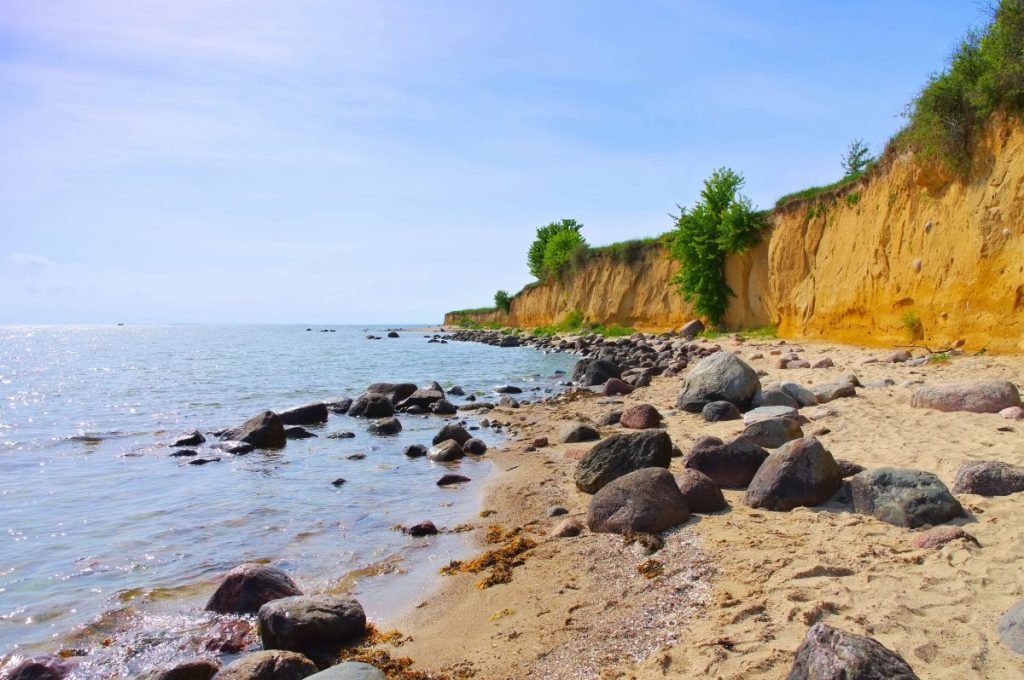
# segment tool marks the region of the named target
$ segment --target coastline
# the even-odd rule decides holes
[[[491,524],[522,531],[538,543],[512,571],[512,582],[479,589],[477,574],[447,576],[424,604],[398,622],[399,630],[413,638],[391,652],[412,658],[419,669],[480,678],[601,677],[657,678],[680,673],[695,677],[784,678],[809,626],[819,621],[875,638],[904,657],[922,678],[1001,677],[1024,673],[1024,661],[998,641],[998,619],[1024,594],[1017,562],[1024,533],[1015,520],[1024,510],[1024,493],[992,498],[959,494],[970,517],[953,521],[978,539],[980,547],[958,540],[937,549],[916,548],[912,542],[922,531],[899,528],[852,512],[838,502],[786,512],[754,510],[742,503],[742,491],[724,490],[729,510],[695,517],[669,536],[667,549],[653,556],[666,562],[666,574],[647,581],[634,568],[648,558],[625,546],[621,536],[584,534],[576,538],[550,538],[550,530],[562,519],[545,516],[550,505],[565,505],[571,518],[584,516],[589,498],[572,485],[573,461],[588,444],[553,445],[528,451],[535,436],[554,437],[558,423],[571,420],[598,421],[601,414],[636,403],[652,403],[667,417],[667,432],[684,453],[700,435],[731,436],[743,428],[737,421],[706,423],[700,416],[672,411],[681,379],[656,377],[652,385],[614,401],[595,395],[491,411],[519,425],[517,435],[492,459],[499,470],[488,486],[485,508],[495,511],[474,534],[483,551],[482,530]],[[1020,357],[957,356],[950,363],[917,365],[884,363],[885,352],[822,342],[791,343],[787,350],[801,349],[809,358],[831,357],[835,368],[775,370],[767,352],[780,341],[735,343],[722,338],[723,349],[768,356],[749,363],[768,372],[762,380],[792,380],[802,384],[823,383],[852,372],[864,383],[891,378],[893,386],[857,389],[858,397],[831,402],[825,416],[804,426],[807,434],[825,428],[819,439],[835,455],[871,468],[888,465],[933,471],[948,485],[964,460],[995,460],[1024,465],[1024,429],[996,414],[947,413],[909,407],[910,381],[945,383],[997,377],[1024,382],[1024,360]],[[638,663],[622,654],[615,643],[646,630],[633,617],[647,614],[641,596],[650,593],[670,605],[675,621],[646,649]],[[684,573],[690,588],[681,592],[676,574]],[[682,460],[673,458],[670,470],[678,473]],[[603,437],[622,428],[600,427]],[[688,550],[671,552],[675,540]]]

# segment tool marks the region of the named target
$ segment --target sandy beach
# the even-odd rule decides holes
[[[489,526],[532,539],[537,546],[519,555],[510,582],[479,588],[483,574],[455,573],[396,626],[411,639],[389,652],[414,659],[417,669],[459,677],[494,678],[785,678],[808,627],[818,621],[873,638],[900,654],[921,678],[1007,678],[1024,676],[1024,659],[998,642],[999,617],[1022,597],[1024,493],[992,498],[958,495],[969,517],[953,521],[975,537],[980,545],[957,539],[937,549],[914,547],[919,533],[855,513],[839,497],[820,507],[778,512],[751,509],[742,502],[743,491],[724,490],[729,510],[693,516],[684,526],[665,533],[665,547],[651,555],[617,535],[584,533],[575,538],[551,538],[550,531],[565,517],[547,517],[549,508],[563,505],[572,517],[584,518],[590,497],[576,490],[572,477],[576,462],[589,444],[555,444],[558,426],[574,419],[596,425],[606,413],[639,403],[653,404],[665,417],[665,429],[684,454],[702,434],[731,438],[744,429],[741,420],[712,423],[673,408],[683,377],[661,378],[627,396],[610,398],[573,391],[552,401],[470,416],[512,423],[513,438],[505,450],[492,453],[499,469],[490,485],[479,526],[481,552],[493,547],[484,541]],[[819,439],[833,455],[869,468],[891,466],[933,471],[950,487],[959,464],[972,460],[995,460],[1024,465],[1024,424],[994,414],[950,413],[910,407],[910,395],[917,386],[996,378],[1024,383],[1024,358],[1007,356],[954,356],[949,362],[918,365],[886,363],[887,351],[816,342],[736,341],[724,338],[715,342],[766,372],[761,383],[784,380],[810,385],[830,382],[852,373],[864,384],[891,379],[894,386],[857,388],[857,396],[802,410],[813,419],[802,428]],[[831,357],[834,368],[777,370],[770,351],[782,348],[809,360]],[[652,558],[663,564],[663,573],[647,579],[636,568]],[[603,437],[624,430],[615,425],[598,427]],[[548,437],[553,444],[530,450],[538,437]],[[678,473],[683,461],[674,457],[670,470]]]

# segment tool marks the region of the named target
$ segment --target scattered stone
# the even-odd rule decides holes
[[[512,385],[501,385],[494,387],[493,391],[499,394],[520,394],[524,391],[520,387]]]
[[[789,369],[802,369],[811,368],[811,363],[803,359],[796,359],[794,360],[790,360],[786,362],[784,368]]]
[[[816,406],[818,403],[817,397],[810,390],[799,384],[794,382],[784,382],[779,384],[779,389],[794,399],[800,407]]]
[[[331,667],[313,675],[309,676],[310,680],[386,680],[386,676],[384,672],[372,665],[366,663],[349,661]]]
[[[591,500],[587,515],[587,527],[595,533],[656,533],[685,522],[689,517],[689,508],[671,473],[660,467],[646,467],[616,478],[598,491]]]
[[[368,392],[355,400],[348,410],[348,415],[354,417],[377,418],[386,418],[394,415],[395,411],[395,406],[390,398],[385,394],[374,392]]]
[[[281,420],[284,425],[313,425],[322,423],[327,421],[329,412],[327,404],[322,402],[317,402],[294,407],[286,410],[277,412]]]
[[[821,405],[841,398],[856,397],[856,387],[847,383],[837,382],[815,385],[809,388]]]
[[[197,451],[190,449],[182,449],[173,452],[168,456],[173,457],[193,457],[198,455]]]
[[[284,426],[277,414],[271,411],[266,411],[251,418],[240,426],[227,430],[220,436],[220,440],[234,440],[246,442],[257,448],[281,448],[285,446],[286,440]]]
[[[743,415],[743,420],[745,425],[749,425],[770,419],[785,418],[795,418],[798,414],[798,409],[786,406],[762,406],[750,410]]]
[[[169,447],[174,448],[190,447],[197,446],[205,442],[206,438],[197,430],[193,430],[179,436],[176,440],[168,444]]]
[[[511,408],[515,409],[520,407],[520,402],[514,398],[510,396],[506,395],[501,398],[498,403],[499,407],[507,408]]]
[[[922,387],[912,394],[911,405],[918,408],[928,408],[946,412],[963,411],[979,413],[998,413],[1004,409],[1015,406],[1021,406],[1019,392],[1014,384],[1005,380],[990,380],[968,383],[940,385]]]
[[[692,413],[699,413],[707,403],[714,401],[729,401],[742,409],[748,407],[753,397],[760,388],[760,382],[754,369],[730,352],[716,352],[698,362],[685,379],[682,391],[677,400],[677,407]]]
[[[1024,654],[1024,600],[1014,606],[1002,617],[998,629],[1000,640],[1007,647],[1018,654]]]
[[[539,448],[544,448],[549,445],[549,441],[548,437],[541,436],[533,438],[531,445],[534,449]]]
[[[818,622],[810,628],[797,652],[787,680],[918,680],[918,677],[902,657],[871,638],[843,631]]]
[[[436,485],[441,487],[459,484],[471,481],[471,478],[456,474],[445,474],[437,481]]]
[[[188,464],[191,465],[199,466],[221,461],[220,457],[207,458],[194,458],[188,461]]]
[[[729,401],[714,401],[705,405],[702,411],[702,415],[705,421],[712,422],[735,420],[742,418],[742,415],[737,407]]]
[[[463,449],[465,453],[480,456],[485,454],[487,450],[487,446],[485,442],[477,438],[472,438],[463,443]]]
[[[812,507],[826,502],[841,487],[841,478],[839,469],[831,454],[813,437],[795,439],[767,457],[751,481],[744,497],[744,502],[751,507],[780,511],[787,511],[800,506]]]
[[[887,362],[892,363],[903,363],[911,360],[914,356],[907,350],[901,350],[892,351],[886,359]]]
[[[317,665],[301,654],[280,650],[257,651],[245,655],[222,669],[216,676],[217,680],[301,680],[317,673]]]
[[[220,450],[233,455],[244,455],[253,451],[255,446],[246,442],[234,440],[227,440],[217,442],[211,445],[211,448]]]
[[[1020,420],[1024,419],[1024,408],[1017,406],[1010,406],[999,411],[1000,415],[1007,419]]]
[[[347,480],[343,478],[337,478],[330,483],[334,486],[338,487],[342,486],[347,483]]]
[[[627,395],[632,393],[635,388],[631,385],[618,378],[610,378],[604,385],[602,392],[605,396],[610,396]]]
[[[354,401],[350,398],[342,398],[326,402],[326,405],[329,411],[336,414],[346,414]]]
[[[406,533],[411,536],[416,537],[421,537],[435,535],[439,532],[433,522],[429,520],[425,520],[407,528]]]
[[[205,610],[223,614],[256,614],[262,605],[273,600],[302,594],[298,587],[286,573],[279,569],[265,565],[253,563],[244,563],[231,570],[226,576],[206,604]]]
[[[644,430],[639,432],[613,435],[598,443],[582,458],[577,466],[574,477],[577,488],[586,493],[595,493],[614,479],[642,468],[653,467],[668,468],[670,462],[672,444],[668,434],[659,430]]]
[[[980,544],[975,537],[959,527],[951,526],[939,526],[920,533],[914,539],[913,543],[915,547],[925,549],[937,549],[954,540],[964,540],[980,547]]]
[[[706,326],[698,319],[694,319],[683,326],[680,330],[680,335],[691,340],[704,331]]]
[[[761,420],[750,425],[741,433],[742,437],[759,446],[766,448],[777,448],[792,440],[798,439],[804,436],[802,429],[796,421],[790,418],[773,418],[765,420]]]
[[[135,676],[133,680],[210,680],[220,668],[219,664],[213,659],[197,659],[193,660],[163,665]]]
[[[568,514],[569,510],[561,506],[552,506],[547,512],[547,517],[555,517],[563,515]]]
[[[862,514],[872,515],[881,520],[897,526],[916,528],[924,524],[937,525],[965,515],[963,508],[937,476],[929,472],[886,467],[861,472],[850,478],[849,482],[855,511]]]
[[[837,409],[831,406],[823,405],[808,410],[804,414],[808,419],[812,421],[824,419],[824,418],[837,416],[841,413]]]
[[[638,404],[629,407],[622,411],[619,420],[619,424],[623,427],[631,429],[645,429],[654,428],[660,425],[663,419],[662,414],[653,406],[649,404]]]
[[[970,461],[962,464],[957,471],[953,484],[953,493],[967,493],[990,497],[995,496],[1003,496],[1024,491],[1024,467],[997,461]]]
[[[290,426],[285,428],[285,437],[288,439],[297,439],[317,438],[316,434],[312,433],[300,426]]]
[[[840,458],[835,461],[839,470],[840,477],[845,479],[864,471],[865,467],[849,460]]]
[[[346,439],[355,437],[355,433],[348,431],[342,431],[338,432],[334,432],[327,435],[327,439]]]
[[[551,537],[562,538],[575,537],[580,535],[584,528],[583,523],[577,518],[566,518],[556,525],[551,532]]]
[[[593,441],[600,439],[600,433],[594,428],[584,423],[576,421],[564,424],[559,428],[558,435],[559,442],[564,443],[575,443]]]
[[[274,600],[263,605],[258,613],[260,638],[265,649],[280,649],[312,655],[331,649],[335,649],[364,634],[366,629],[366,618],[362,607],[358,601],[349,596],[325,595],[305,596],[301,595]]]
[[[835,367],[831,358],[825,357],[814,362],[811,367],[815,369],[819,369]]]
[[[726,509],[728,505],[720,489],[710,477],[694,468],[685,468],[675,476],[675,480],[686,502],[691,513],[706,513],[715,512]]]
[[[427,447],[423,445],[415,444],[406,447],[403,451],[404,455],[410,458],[422,457],[427,456],[428,452]]]
[[[683,467],[700,471],[707,476],[717,485],[722,488],[742,489],[747,487],[769,454],[761,447],[741,436],[727,444],[715,437],[700,437],[683,461]]]
[[[600,419],[599,424],[603,426],[612,426],[620,423],[621,417],[623,413],[622,411],[613,411],[606,414]]]
[[[426,456],[431,460],[437,462],[448,462],[460,459],[464,457],[464,452],[460,444],[456,440],[449,439],[441,442],[431,447]]]
[[[788,407],[794,409],[799,408],[799,403],[790,395],[776,386],[762,388],[754,397],[752,401],[752,406],[757,407]]]
[[[598,358],[581,359],[574,367],[572,378],[572,382],[578,385],[585,386],[602,385],[612,378],[621,378],[621,370],[618,365],[610,361]]]
[[[57,655],[43,655],[25,659],[9,670],[5,680],[62,680],[72,672],[78,664],[78,660],[73,658],[63,658]]]

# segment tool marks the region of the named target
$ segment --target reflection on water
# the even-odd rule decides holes
[[[82,677],[132,672],[150,662],[172,659],[199,645],[213,618],[200,610],[221,574],[242,561],[265,561],[287,570],[307,592],[353,591],[373,618],[393,616],[431,585],[439,567],[468,548],[464,533],[412,540],[392,527],[428,519],[451,528],[476,516],[482,485],[492,468],[487,458],[445,465],[403,457],[405,445],[428,442],[443,421],[435,417],[399,416],[405,428],[397,437],[369,436],[365,422],[336,414],[323,426],[310,428],[319,438],[290,441],[284,450],[236,456],[200,449],[200,455],[222,460],[196,467],[161,445],[186,429],[212,430],[239,423],[258,411],[359,393],[372,381],[440,382],[493,398],[492,386],[514,381],[541,394],[556,387],[555,371],[569,368],[571,357],[461,343],[428,344],[421,333],[409,332],[396,340],[367,341],[359,328],[337,327],[338,333],[304,333],[304,327],[180,327],[0,327],[0,451],[6,472],[0,479],[0,654],[48,652],[61,648],[89,650],[78,673]],[[453,467],[473,481],[458,488],[437,488],[435,480]],[[324,435],[344,429],[357,433],[354,439],[329,439]],[[476,433],[493,445],[497,440],[482,429]],[[342,487],[330,485],[338,476],[348,480]]]

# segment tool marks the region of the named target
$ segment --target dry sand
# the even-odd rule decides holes
[[[819,621],[876,639],[901,654],[922,678],[1024,678],[1024,658],[1002,646],[995,631],[1001,615],[1024,596],[1024,493],[998,498],[959,495],[970,517],[958,522],[980,542],[981,548],[957,540],[939,549],[915,549],[912,541],[918,533],[852,513],[839,504],[787,512],[754,511],[743,504],[741,491],[725,491],[731,510],[696,517],[666,536],[666,548],[652,556],[664,564],[665,574],[649,580],[636,571],[649,557],[617,536],[585,534],[575,538],[548,538],[551,528],[563,518],[547,518],[548,507],[560,505],[582,518],[590,498],[572,485],[574,459],[586,445],[557,445],[526,451],[535,436],[554,437],[560,422],[579,419],[596,423],[606,413],[634,403],[653,403],[666,417],[668,434],[684,453],[701,434],[731,437],[743,430],[740,421],[713,423],[672,408],[682,380],[664,377],[614,404],[596,394],[469,416],[513,422],[516,435],[506,450],[492,453],[500,471],[489,488],[485,507],[494,513],[479,520],[480,527],[518,528],[539,543],[512,572],[512,582],[479,589],[480,574],[454,574],[397,626],[413,639],[392,653],[413,657],[417,668],[479,678],[784,678],[809,625]],[[962,461],[996,459],[1024,466],[1024,423],[988,414],[946,413],[910,408],[911,380],[933,384],[999,377],[1024,385],[1024,358],[961,356],[944,365],[863,364],[865,357],[885,358],[886,352],[822,343],[790,343],[806,358],[832,357],[834,369],[772,369],[776,341],[736,343],[726,339],[720,344],[746,358],[761,352],[766,358],[747,361],[768,372],[762,383],[787,379],[805,384],[830,382],[852,372],[864,383],[891,377],[898,385],[890,388],[858,388],[858,396],[829,403],[836,413],[803,426],[807,435],[823,426],[831,431],[818,437],[834,455],[868,467],[897,466],[933,471],[949,485]],[[618,425],[600,428],[603,436],[623,430]]]

